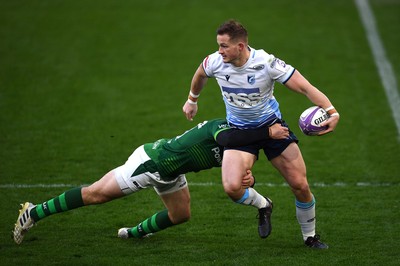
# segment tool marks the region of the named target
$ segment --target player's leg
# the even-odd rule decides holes
[[[222,181],[225,193],[235,202],[240,203],[246,205],[252,205],[258,208],[265,207],[267,203],[264,197],[257,193],[254,189],[248,188],[247,189],[242,186],[243,177],[247,175],[247,170],[251,169],[257,157],[253,154],[239,150],[229,149],[224,151],[223,159],[222,164]]]
[[[274,166],[283,176],[290,187],[295,196],[297,201],[304,202],[310,202],[312,199],[312,195],[308,183],[306,175],[306,167],[301,153],[299,148],[297,144],[293,142],[278,156],[272,159],[271,162]]]
[[[168,216],[170,221],[175,225],[180,224],[186,222],[190,219],[191,215],[190,202],[190,196],[189,189],[187,186],[182,189],[175,192],[160,195],[163,202],[168,211]]]
[[[255,189],[250,187],[246,188],[242,186],[243,177],[247,175],[247,170],[251,169],[256,159],[256,155],[251,153],[232,149],[226,149],[224,153],[222,165],[222,181],[224,189],[227,194],[234,202],[245,205],[250,205],[256,207],[259,211],[259,226],[258,228],[260,237],[265,238],[271,233],[271,223],[270,218],[272,211],[272,201],[269,199],[259,194]]]
[[[311,239],[315,239],[312,247],[323,248],[327,248],[327,246],[314,237],[316,236],[315,232],[316,225],[315,214],[315,199],[309,187],[306,175],[306,167],[300,150],[297,144],[293,142],[278,156],[272,159],[271,162],[279,171],[286,180],[295,196],[296,214],[297,219],[301,227],[304,241]]]
[[[56,197],[39,204],[30,210],[30,217],[36,222],[53,214],[67,211],[88,205],[99,204],[124,196],[115,179],[114,175],[114,171],[110,171],[99,180],[87,187],[79,187],[68,190]]]
[[[112,170],[100,179],[91,185],[87,187],[82,187],[82,198],[84,205],[88,205],[99,204],[103,203],[125,196],[125,193],[122,192],[120,187],[116,179],[115,170]]]
[[[123,238],[128,238],[133,237],[138,238],[142,238],[148,235],[165,229],[172,226],[186,222],[190,219],[190,196],[185,176],[183,175],[176,180],[168,184],[155,184],[155,189],[161,198],[166,208],[165,210],[156,213],[141,222],[137,225],[131,228],[121,228],[118,232],[118,237]]]
[[[88,187],[79,187],[71,189],[54,198],[37,205],[27,202],[23,206],[20,212],[13,231],[13,236],[16,243],[19,244],[23,241],[24,235],[36,222],[50,215],[75,209],[87,205],[103,203],[123,196],[135,192],[141,188],[147,187],[145,183],[142,187],[130,187],[126,184],[130,176],[144,161],[149,159],[142,147],[138,147],[133,153],[125,164],[111,171],[105,175],[99,180]]]
[[[66,191],[59,195],[40,204],[36,205],[28,202],[23,205],[13,232],[13,236],[16,243],[19,244],[23,241],[24,233],[28,231],[33,225],[35,223],[53,214],[59,213],[75,209],[83,206],[102,203],[124,196],[115,179],[113,171],[110,171],[99,180],[88,187],[77,187]]]
[[[183,223],[189,220],[191,216],[190,205],[190,195],[186,180],[181,177],[175,185],[175,186],[167,190],[161,190],[159,186],[156,190],[159,194],[166,208],[167,209],[157,213],[141,222],[136,226],[132,228],[121,228],[118,233],[119,238],[127,238],[131,237],[142,238],[148,235],[175,225]],[[248,187],[254,183],[254,179],[250,171],[249,175],[245,179],[243,186]]]

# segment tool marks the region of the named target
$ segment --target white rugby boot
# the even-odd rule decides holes
[[[19,210],[19,215],[17,220],[13,232],[12,230],[13,236],[13,238],[16,244],[21,244],[23,240],[25,234],[34,224],[34,222],[32,218],[31,220],[30,214],[30,210],[36,206],[36,205],[33,204],[29,202],[25,202],[27,203],[21,204],[21,210]]]

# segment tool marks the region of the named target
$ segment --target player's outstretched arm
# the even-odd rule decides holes
[[[275,123],[275,124],[269,127],[265,126],[260,128],[254,129],[238,129],[232,128],[219,132],[216,138],[217,143],[222,146],[227,147],[243,146],[251,144],[268,139],[272,138],[273,139],[284,139],[289,136],[289,132],[288,128],[283,126],[279,123]]]
[[[306,78],[301,75],[299,71],[295,70],[292,76],[285,84],[285,86],[294,91],[300,93],[304,95],[313,103],[317,106],[319,106],[325,109],[329,115],[329,119],[320,124],[323,126],[329,126],[326,130],[320,132],[318,135],[323,135],[333,131],[336,127],[339,121],[339,114],[332,104],[328,97],[309,82]]]

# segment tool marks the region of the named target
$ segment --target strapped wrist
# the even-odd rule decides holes
[[[196,94],[192,93],[191,89],[189,93],[189,94],[192,98],[197,99],[200,95],[201,94]]]
[[[327,112],[336,108],[332,105],[328,107],[324,110]]]
[[[330,117],[331,116],[336,113],[338,113],[333,105],[330,106],[325,109],[324,109],[327,113]]]
[[[197,101],[194,101],[189,98],[188,98],[187,102],[190,104],[195,105],[197,105]]]
[[[335,116],[341,117],[340,116],[338,112],[335,112],[329,115],[330,117]]]

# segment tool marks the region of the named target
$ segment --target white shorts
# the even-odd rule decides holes
[[[145,188],[153,187],[159,195],[171,193],[175,192],[182,189],[187,186],[187,182],[186,178],[184,174],[178,176],[176,179],[168,181],[161,180],[160,176],[158,172],[151,173],[147,172],[140,173],[136,175],[132,175],[141,165],[147,161],[151,160],[144,150],[143,144],[135,150],[128,159],[125,164],[114,169],[115,177],[120,187],[122,192],[126,194],[130,194],[138,191]]]

